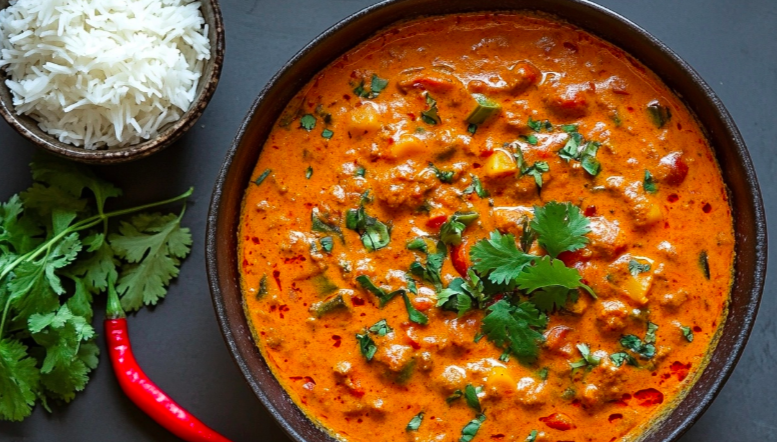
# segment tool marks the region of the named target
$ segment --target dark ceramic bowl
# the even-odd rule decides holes
[[[279,423],[296,442],[334,442],[333,438],[308,418],[292,401],[273,375],[255,343],[243,310],[237,256],[237,232],[243,195],[266,138],[278,116],[295,93],[330,62],[380,29],[399,21],[424,15],[523,9],[553,14],[622,48],[653,70],[685,103],[695,114],[706,132],[720,164],[724,165],[723,177],[729,189],[735,224],[736,252],[735,272],[728,315],[720,333],[719,342],[710,355],[709,364],[684,397],[664,414],[649,424],[637,439],[652,442],[676,440],[695,422],[711,403],[731,373],[744,348],[756,315],[765,278],[767,245],[765,216],[757,179],[744,142],[729,114],[715,94],[693,69],[659,41],[628,20],[606,9],[583,0],[388,0],[358,12],[320,35],[291,59],[272,79],[253,104],[226,158],[213,192],[207,230],[207,265],[213,300],[223,334],[235,360],[252,389]]]
[[[211,48],[211,57],[205,64],[195,97],[188,111],[183,114],[181,118],[162,127],[157,136],[149,140],[122,148],[106,150],[88,150],[62,142],[40,129],[36,121],[29,116],[17,115],[12,102],[12,95],[5,85],[7,76],[4,70],[0,70],[0,114],[11,126],[37,146],[56,155],[76,161],[93,164],[112,164],[142,159],[171,145],[196,123],[206,108],[217,87],[224,59],[225,44],[224,27],[218,0],[201,0],[203,17],[209,28],[208,37]],[[0,0],[0,11],[9,6],[9,0]]]

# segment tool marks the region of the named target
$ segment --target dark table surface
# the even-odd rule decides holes
[[[226,60],[220,85],[201,121],[176,145],[154,157],[129,164],[102,168],[99,172],[125,188],[127,203],[149,201],[176,194],[193,184],[196,189],[183,222],[192,229],[196,245],[165,300],[153,309],[145,309],[129,320],[136,357],[153,380],[202,420],[235,441],[283,441],[289,440],[250,390],[234,364],[220,335],[210,299],[203,256],[206,214],[212,186],[225,153],[246,111],[267,80],[299,49],[324,29],[375,0],[221,0],[227,32]],[[719,95],[732,114],[744,136],[756,166],[769,218],[777,220],[777,123],[777,2],[773,0],[630,0],[598,0],[650,31],[691,64]],[[777,441],[777,291],[767,285],[756,324],[741,361],[714,404],[681,441]],[[55,408],[51,415],[39,407],[24,423],[0,423],[0,441],[172,441],[176,439],[143,414],[122,395],[104,355],[87,388],[70,405]],[[28,163],[34,147],[5,124],[0,122],[0,143],[4,166],[0,181],[0,199],[4,200],[29,185]]]

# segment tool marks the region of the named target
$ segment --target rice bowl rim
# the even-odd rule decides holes
[[[100,150],[89,150],[59,141],[56,137],[43,131],[32,117],[25,115],[17,115],[13,102],[13,97],[5,82],[9,77],[5,69],[0,69],[0,114],[11,127],[38,147],[61,157],[88,164],[114,164],[132,161],[147,157],[170,146],[194,125],[204,112],[217,88],[223,66],[225,47],[225,36],[223,20],[218,0],[200,0],[202,15],[208,27],[208,38],[211,50],[210,59],[205,61],[195,97],[187,111],[177,120],[162,127],[156,136],[143,142],[120,148]],[[9,7],[9,0],[0,0],[0,10]]]

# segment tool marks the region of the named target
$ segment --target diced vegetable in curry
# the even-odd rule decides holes
[[[545,17],[521,14],[475,14],[421,19],[386,29],[319,72],[289,105],[268,138],[246,193],[240,230],[242,278],[246,309],[260,350],[294,401],[328,432],[345,441],[612,441],[632,437],[681,397],[700,372],[723,319],[731,283],[734,252],[732,217],[721,175],[707,141],[689,111],[649,70],[620,50],[583,31]]]

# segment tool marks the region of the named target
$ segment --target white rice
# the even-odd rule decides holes
[[[11,0],[10,6],[0,12],[0,65],[10,74],[6,84],[12,93],[17,114],[26,114],[38,121],[41,129],[62,141],[89,149],[123,147],[154,137],[162,126],[179,119],[192,103],[205,61],[210,58],[210,45],[207,37],[208,29],[202,16],[199,1],[177,0]]]

